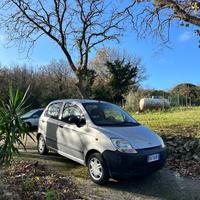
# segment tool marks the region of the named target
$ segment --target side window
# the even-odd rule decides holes
[[[83,117],[83,114],[81,110],[78,106],[74,105],[72,105],[66,104],[63,110],[62,116],[62,120],[66,122],[67,122],[70,117],[75,116],[79,118]]]
[[[59,114],[62,104],[63,103],[53,103],[55,104],[51,104],[48,108],[45,114],[46,114],[46,116],[56,119],[58,119]]]

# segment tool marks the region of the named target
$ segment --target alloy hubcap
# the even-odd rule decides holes
[[[103,173],[102,166],[100,162],[97,158],[93,158],[90,160],[89,167],[90,175],[91,175],[93,179],[97,180],[101,179]]]

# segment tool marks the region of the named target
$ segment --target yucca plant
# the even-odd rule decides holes
[[[25,144],[24,146],[23,141],[26,135],[30,136],[32,138],[30,134],[28,132],[28,128],[27,128],[25,123],[22,122],[21,116],[25,111],[27,108],[26,103],[27,95],[29,88],[25,91],[24,96],[18,89],[14,91],[12,87],[11,86],[9,87],[8,102],[5,102],[1,101],[0,106],[0,164],[10,164],[13,158],[14,154],[19,153],[17,146],[20,145],[25,149]]]

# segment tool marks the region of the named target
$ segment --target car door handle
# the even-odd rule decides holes
[[[63,128],[63,125],[57,125],[61,128]]]

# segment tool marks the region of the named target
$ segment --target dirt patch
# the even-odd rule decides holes
[[[34,162],[17,161],[13,162],[11,167],[6,168],[2,174],[3,182],[5,186],[3,192],[1,195],[1,199],[7,199],[24,200],[31,199],[29,200],[58,199],[82,199],[78,191],[76,186],[70,177],[61,175],[44,165]]]

